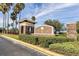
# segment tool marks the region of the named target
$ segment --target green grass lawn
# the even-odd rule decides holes
[[[15,39],[19,39],[19,35],[9,34],[3,34],[9,37],[11,37]]]

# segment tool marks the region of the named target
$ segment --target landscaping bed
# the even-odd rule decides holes
[[[79,56],[79,42],[67,42],[63,43],[57,43],[49,45],[49,49],[52,51],[53,51],[67,55],[72,56]]]
[[[28,35],[21,35],[17,36],[19,35],[6,34],[5,35],[16,39],[21,40],[25,42],[27,42],[31,44],[37,45],[41,45],[40,46],[48,48],[50,44],[59,43],[67,42],[72,41],[74,40],[69,40],[69,39],[63,36],[40,36]]]
[[[40,46],[48,48],[50,44],[59,43],[67,42],[72,41],[74,41],[72,39],[70,40],[67,38],[63,36],[58,36],[50,37],[46,36],[48,37],[44,36],[40,36],[28,35],[20,35],[19,38],[19,40],[21,40],[25,42],[32,43],[30,44],[40,45]]]

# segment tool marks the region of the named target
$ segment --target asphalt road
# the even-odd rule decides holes
[[[34,50],[29,48],[16,43],[17,42],[13,42],[3,38],[0,38],[0,56],[45,56],[45,55]]]

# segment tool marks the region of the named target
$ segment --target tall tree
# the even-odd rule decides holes
[[[33,15],[31,19],[34,21],[36,20],[36,17],[34,16]]]
[[[14,24],[17,17],[17,14],[14,12],[11,13],[11,18],[13,22],[13,30],[14,28],[15,25]]]
[[[8,7],[6,3],[1,3],[0,6],[0,10],[3,14],[3,33],[5,33],[6,27],[6,14],[8,10]]]
[[[50,19],[49,19],[44,22],[45,24],[53,26],[53,21]]]
[[[19,22],[21,18],[21,11],[25,8],[25,4],[23,3],[17,3],[14,7],[14,12],[18,14],[19,14]],[[17,23],[16,24],[17,26]],[[18,24],[19,24],[19,23],[18,22]]]
[[[8,17],[7,22],[6,26],[7,24],[7,34],[9,30],[9,12],[11,8],[11,5],[12,7],[13,3],[6,3],[8,7],[8,13],[7,11]]]
[[[55,30],[55,33],[59,32],[61,30],[62,26],[62,25],[59,20],[50,20],[52,19],[45,21],[45,24],[53,26]]]

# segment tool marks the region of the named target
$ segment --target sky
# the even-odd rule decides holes
[[[37,17],[36,18],[36,22],[37,22],[36,26],[43,25],[46,20],[50,19],[55,20],[53,19],[58,19],[60,22],[65,24],[69,23],[73,22],[71,23],[78,21],[79,21],[79,4],[77,3],[26,3],[25,6],[26,7],[22,10],[21,15],[21,19],[25,18],[29,19],[33,16]],[[2,27],[2,23],[3,15],[0,11],[0,27]],[[13,11],[11,8],[10,13]],[[11,23],[11,21],[12,23],[11,18],[9,22]]]

